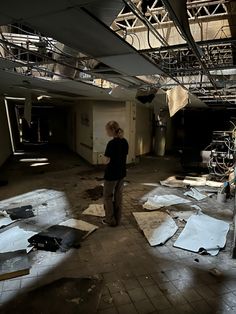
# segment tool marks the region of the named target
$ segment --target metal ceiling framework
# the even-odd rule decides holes
[[[236,102],[235,95],[235,85],[236,75],[224,74],[224,70],[235,68],[235,56],[233,52],[236,48],[236,40],[225,35],[224,28],[215,31],[222,34],[222,38],[193,43],[187,37],[184,30],[174,13],[170,0],[149,0],[146,15],[141,12],[142,1],[132,0],[123,0],[124,7],[111,25],[111,29],[118,35],[127,40],[128,35],[136,36],[140,32],[152,33],[152,34],[160,46],[155,48],[150,45],[148,49],[142,49],[132,52],[128,46],[123,48],[128,51],[121,54],[112,52],[103,57],[81,54],[78,49],[76,54],[69,54],[60,49],[59,41],[47,36],[43,36],[40,32],[34,30],[34,27],[24,28],[24,20],[21,28],[20,24],[4,26],[0,34],[0,53],[2,57],[15,62],[20,62],[21,66],[15,67],[13,70],[24,75],[49,79],[55,77],[84,81],[95,84],[97,77],[129,88],[133,88],[148,84],[147,80],[140,76],[135,68],[124,60],[131,52],[134,57],[144,57],[143,62],[147,62],[153,77],[149,84],[161,84],[163,88],[167,89],[178,84],[184,86],[206,102]],[[187,16],[188,22],[197,24],[203,21],[216,21],[220,19],[229,17],[228,6],[229,0],[214,0],[210,1],[200,0],[187,0]],[[169,45],[168,40],[165,36],[163,30],[175,24],[187,42],[186,44]],[[131,75],[127,75],[122,67],[117,71],[114,66],[117,62],[128,66]],[[65,75],[57,71],[59,65],[70,70],[70,75]],[[102,0],[112,6],[114,20],[115,4],[107,0]],[[100,7],[97,17],[89,16],[98,20],[102,12]],[[105,18],[111,22],[110,16],[105,14]],[[44,28],[39,20],[39,28]],[[121,10],[122,0],[118,2]],[[92,5],[97,11],[99,7]],[[214,71],[219,71],[216,76]]]
[[[149,42],[149,49],[139,50],[152,59],[166,72],[171,76],[176,78],[197,95],[208,102],[227,102],[232,101],[236,104],[235,88],[235,84],[232,84],[232,76],[228,75],[215,76],[210,72],[213,70],[222,70],[235,68],[235,57],[234,53],[236,46],[235,38],[227,38],[223,27],[215,31],[223,37],[221,40],[212,40],[196,43],[193,38],[188,25],[193,22],[198,23],[202,21],[216,21],[222,18],[229,18],[228,5],[231,2],[227,0],[210,1],[194,0],[183,1],[159,0],[148,1],[147,11],[140,20],[133,7],[135,6],[137,12],[142,10],[142,1],[132,0],[124,0],[126,5],[112,25],[112,28],[125,38],[129,36],[138,38],[139,33],[145,30],[148,34],[152,29],[146,27],[148,23],[152,23],[152,28],[155,28],[157,32],[164,34],[162,30],[169,27],[174,24],[183,38],[186,40],[187,44],[174,46],[164,42],[168,40],[165,37],[159,40],[158,47],[154,48]],[[176,11],[183,10],[187,1],[186,16],[188,24],[182,25],[183,21],[177,16]],[[205,89],[202,89],[202,78],[204,75],[208,77],[210,84],[205,84]],[[177,84],[174,82],[166,82],[162,87],[172,86]],[[147,23],[142,23],[145,17]],[[191,81],[191,84],[185,83]]]
[[[189,0],[187,3],[187,13],[190,21],[198,19],[202,20],[205,19],[216,19],[220,17],[229,15],[226,6],[227,0],[206,1],[202,0]],[[128,6],[125,6],[113,23],[112,26],[114,30],[120,29],[124,29],[128,31],[139,31],[144,28],[143,24],[141,23]],[[152,3],[148,7],[147,13],[145,15],[148,21],[155,26],[165,26],[169,23],[173,23],[168,12],[165,8],[161,0],[153,0]],[[134,0],[132,1],[140,11],[141,10],[142,0]]]

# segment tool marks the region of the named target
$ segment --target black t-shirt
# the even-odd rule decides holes
[[[127,140],[123,138],[115,138],[108,142],[106,149],[105,154],[106,157],[110,158],[110,162],[108,163],[106,167],[104,179],[110,181],[120,180],[126,176],[126,161],[128,153],[129,147]]]

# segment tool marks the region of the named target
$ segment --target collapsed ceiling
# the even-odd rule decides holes
[[[111,89],[118,85],[136,91],[139,87],[152,86],[166,90],[178,85],[187,89],[197,97],[209,105],[221,104],[228,105],[236,103],[236,85],[235,56],[236,32],[232,22],[236,13],[235,1],[224,0],[210,1],[194,0],[188,1],[158,0],[134,1],[126,0],[64,0],[42,1],[36,4],[29,0],[24,1],[24,5],[15,0],[10,0],[1,4],[0,23],[1,27],[0,40],[0,73],[2,84],[0,93],[12,96],[20,96],[27,90],[37,93],[69,97],[86,97],[104,99],[112,99]]]

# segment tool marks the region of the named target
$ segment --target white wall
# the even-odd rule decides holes
[[[138,156],[149,153],[151,151],[152,145],[152,114],[153,110],[149,107],[144,106],[146,105],[137,104],[136,109],[136,134],[135,138],[136,146],[136,151],[135,149],[136,156]]]
[[[135,104],[131,102],[103,101],[98,101],[92,100],[90,101],[80,101],[72,110],[70,116],[70,121],[73,122],[73,114],[76,118],[76,122],[75,131],[71,140],[70,147],[81,156],[92,164],[102,164],[104,160],[104,154],[107,143],[110,139],[105,133],[105,126],[109,120],[116,120],[124,131],[124,137],[128,140],[130,148],[127,162],[130,163],[135,161],[135,114],[136,108]],[[75,142],[75,148],[73,149],[73,142]]]
[[[93,102],[91,101],[82,101],[75,106],[76,126],[75,131],[76,131],[74,135],[75,137],[75,151],[86,160],[91,163],[93,163]]]
[[[12,153],[10,137],[9,131],[7,118],[6,113],[5,104],[3,99],[0,99],[0,166],[4,163],[11,154]]]
[[[96,164],[101,164],[103,161],[103,157],[107,143],[111,139],[106,135],[105,126],[109,121],[114,120],[118,122],[120,126],[124,131],[124,137],[128,140],[129,144],[129,154],[127,160],[128,164],[135,161],[135,144],[134,139],[135,131],[134,126],[135,128],[135,107],[132,102],[97,102],[93,107],[93,163]]]

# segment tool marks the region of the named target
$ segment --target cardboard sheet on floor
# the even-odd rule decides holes
[[[62,278],[47,285],[40,287],[25,294],[18,296],[13,300],[9,301],[8,303],[1,307],[1,314],[24,314],[28,313],[41,314],[57,314],[61,313],[72,314],[93,314],[97,313],[102,291],[103,283],[101,280],[88,278]]]
[[[181,233],[177,240],[174,244],[174,246],[180,248],[194,252],[199,252],[204,251],[208,253],[213,256],[217,255],[219,253],[219,249],[225,247],[227,234],[229,230],[229,223],[211,217],[200,212],[198,214],[194,214],[189,218],[185,227]]]
[[[0,253],[0,280],[5,280],[29,274],[30,270],[29,257],[28,259],[27,251],[25,250],[19,250],[19,251],[3,253]]]
[[[151,246],[155,246],[157,245],[164,244],[167,240],[173,236],[178,229],[178,227],[173,219],[167,213],[155,211],[156,212],[133,212],[133,214],[140,228],[143,232],[148,241]]]
[[[16,226],[0,233],[0,253],[13,252],[13,251],[22,250],[27,250],[28,253],[32,248],[29,245],[28,239],[37,233],[31,231],[27,231],[22,229],[17,226]]]
[[[95,216],[100,217],[105,217],[105,212],[103,204],[90,204],[88,208],[84,210],[82,214]]]
[[[59,224],[61,225],[69,227],[80,230],[87,232],[87,233],[84,238],[91,234],[93,232],[98,228],[97,226],[89,223],[82,220],[73,219],[69,219]]]
[[[183,194],[186,196],[188,196],[198,201],[202,200],[208,197],[207,195],[200,192],[195,188],[191,187],[193,188],[189,188],[191,189]]]
[[[149,197],[147,201],[147,202],[144,203],[143,208],[150,210],[160,209],[160,208],[174,205],[181,204],[189,203],[190,201],[188,200],[175,195],[156,195],[152,197]]]

